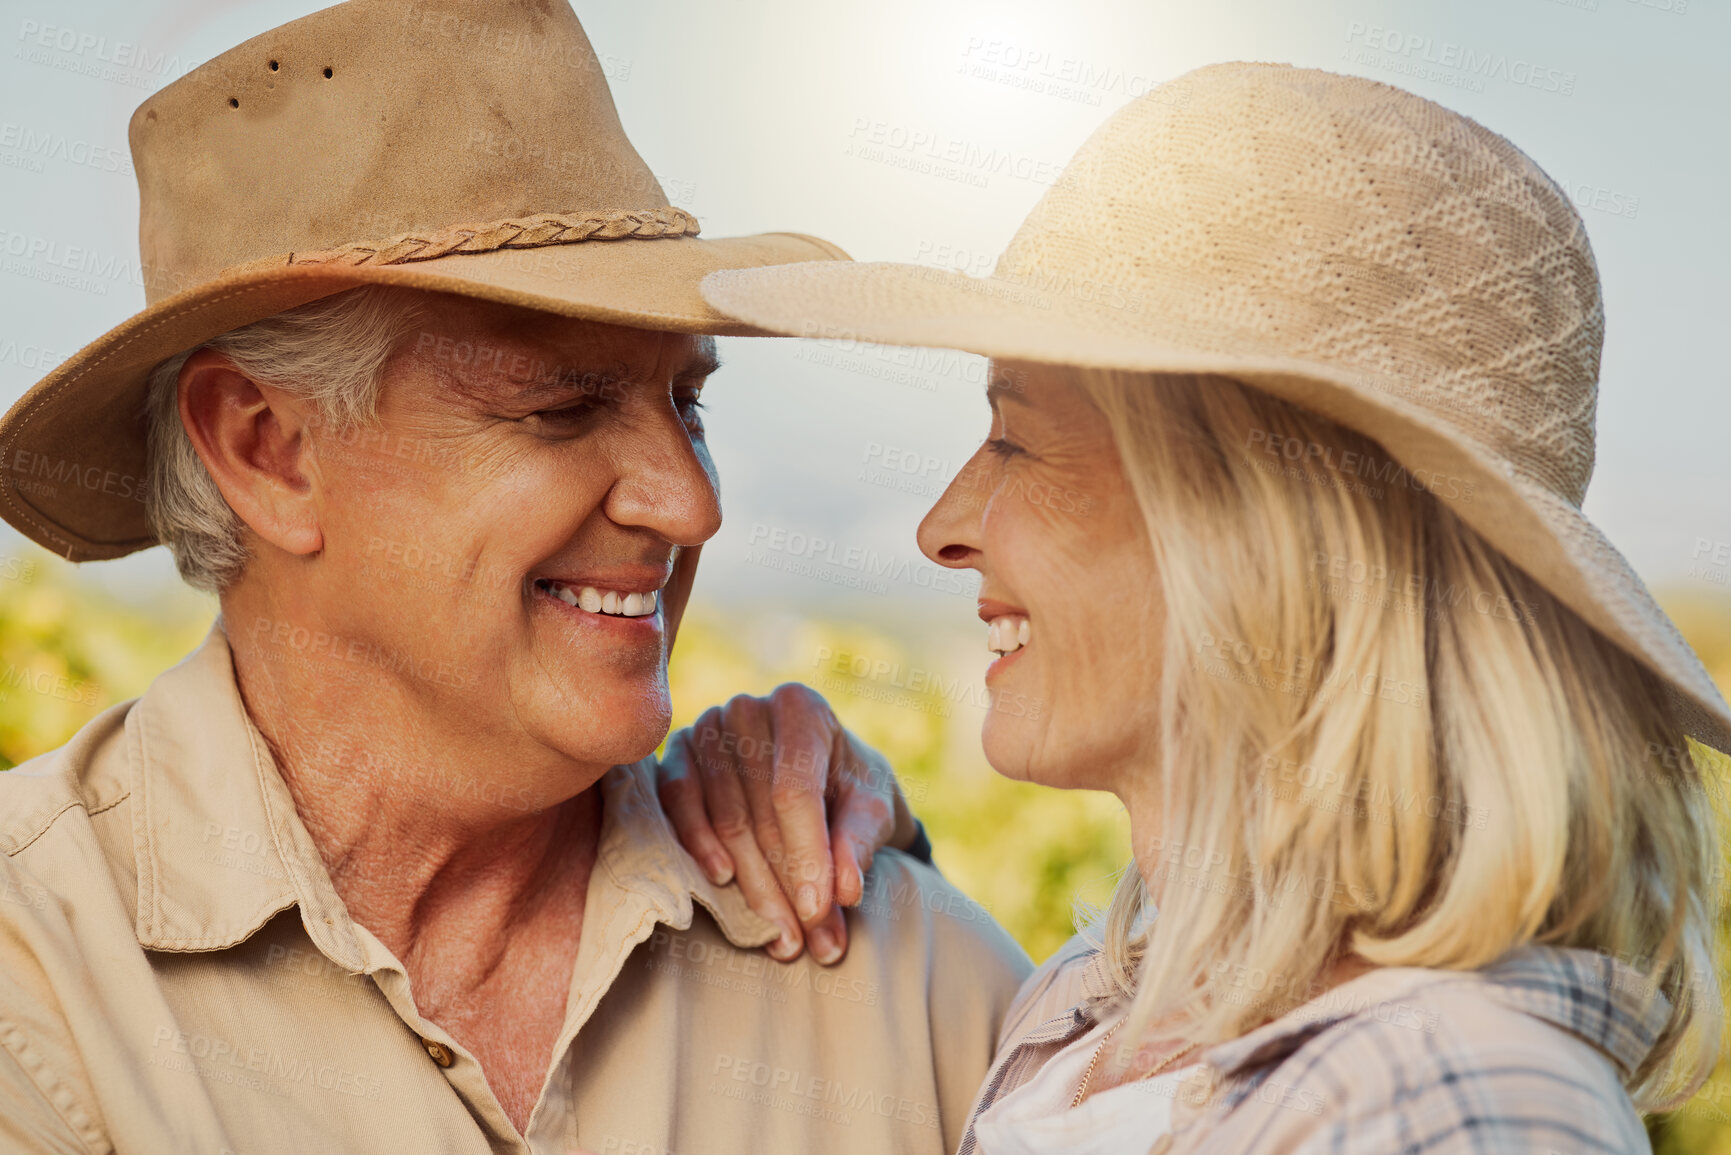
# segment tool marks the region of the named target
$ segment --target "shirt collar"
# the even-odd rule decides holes
[[[128,716],[126,724],[133,804],[132,819],[137,877],[136,934],[142,947],[170,951],[224,950],[246,940],[278,912],[298,903],[310,936],[335,960],[349,966],[362,958],[360,945],[263,737],[246,714],[234,676],[231,653],[219,618],[198,650],[155,680]]]
[[[1364,1013],[1422,1019],[1432,1013],[1414,996],[1446,984],[1477,984],[1487,997],[1584,1040],[1609,1056],[1626,1082],[1643,1063],[1669,1019],[1670,1002],[1640,971],[1612,957],[1585,950],[1532,946],[1516,950],[1482,970],[1457,972],[1420,968],[1382,968],[1345,983],[1256,1030],[1204,1052],[1205,1063],[1223,1076],[1278,1062],[1327,1026]]]
[[[230,648],[219,617],[201,647],[154,682],[126,719],[137,888],[136,933],[142,947],[167,951],[213,951],[241,944],[280,911],[297,905],[308,935],[328,957],[356,974],[366,969],[368,954],[295,807],[265,740],[245,711],[234,675]],[[686,930],[693,919],[693,899],[711,912],[725,935],[739,947],[757,947],[774,940],[779,929],[751,911],[737,887],[713,887],[681,846],[654,797],[652,758],[634,765],[615,767],[603,780],[603,823],[596,870],[611,893],[630,896],[633,914]]]
[[[652,756],[634,764],[614,767],[602,781],[604,814],[596,871],[604,874],[604,882],[640,897],[653,910],[655,919],[681,931],[691,927],[694,900],[713,916],[723,933],[736,947],[755,948],[774,941],[781,933],[777,925],[753,912],[738,886],[718,887],[712,884],[680,843],[657,799],[654,786],[654,760]],[[598,888],[591,883],[592,897]]]

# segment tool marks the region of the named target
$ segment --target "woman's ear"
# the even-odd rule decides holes
[[[179,414],[191,442],[230,508],[259,539],[296,556],[310,555],[322,548],[316,464],[312,457],[310,434],[315,412],[311,404],[246,376],[225,355],[203,348],[188,358],[179,375]]]

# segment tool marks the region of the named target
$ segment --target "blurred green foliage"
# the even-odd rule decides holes
[[[977,737],[983,714],[976,686],[956,686],[918,676],[936,655],[918,628],[898,634],[866,625],[711,609],[694,611],[683,626],[671,669],[676,727],[736,693],[763,693],[784,681],[802,681],[821,689],[845,724],[889,757],[934,843],[936,862],[949,878],[989,909],[1038,962],[1072,934],[1076,905],[1102,905],[1129,856],[1127,816],[1114,798],[1090,792],[1062,791],[1004,779],[985,765]],[[0,560],[0,767],[8,767],[59,745],[102,709],[140,694],[151,680],[194,648],[209,627],[215,604],[187,591],[169,591],[148,599],[114,596],[51,555],[31,550]],[[1677,1113],[1650,1123],[1656,1151],[1664,1155],[1731,1155],[1731,1059],[1730,1055],[1699,1095]],[[1670,611],[1721,686],[1731,690],[1731,602],[1707,594],[1669,600]],[[1712,773],[1731,781],[1731,759],[1711,756]],[[870,655],[870,669],[863,677],[845,660],[847,656]],[[1722,951],[1731,950],[1731,921],[1721,921]]]
[[[101,593],[73,576],[73,566],[43,551],[0,558],[0,767],[7,768],[63,744],[80,726],[111,705],[138,696],[155,677],[193,649],[209,628],[215,605],[189,592],[172,592],[132,605]]]

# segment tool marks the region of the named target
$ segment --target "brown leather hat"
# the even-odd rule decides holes
[[[32,540],[74,561],[117,557],[156,544],[143,504],[146,457],[143,400],[148,373],[159,362],[231,329],[353,286],[390,283],[654,330],[732,334],[759,333],[707,306],[697,288],[709,271],[846,257],[836,246],[797,233],[700,240],[696,218],[669,205],[662,187],[625,136],[597,57],[566,0],[350,0],[266,33],[222,54],[147,99],[131,117],[130,144],[139,181],[146,308],[57,367],[0,419],[0,516]]]

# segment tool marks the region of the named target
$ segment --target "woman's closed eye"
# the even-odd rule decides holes
[[[984,442],[987,449],[1001,458],[1007,459],[1022,454],[1026,451],[1006,438],[989,438]]]

